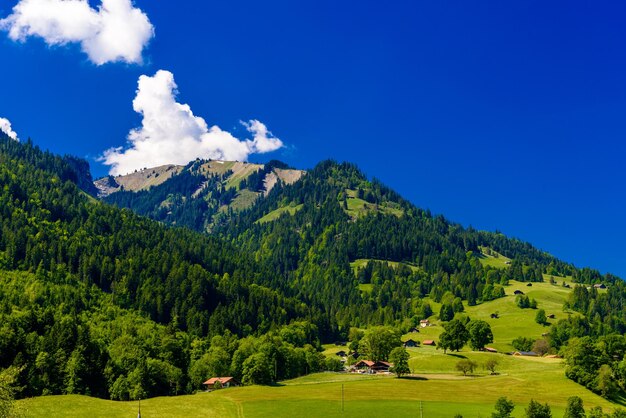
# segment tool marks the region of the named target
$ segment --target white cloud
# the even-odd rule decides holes
[[[142,51],[154,34],[154,29],[146,14],[133,6],[131,0],[103,0],[97,10],[90,7],[88,0],[21,0],[13,9],[13,13],[0,21],[0,28],[8,31],[10,38],[17,41],[25,41],[28,36],[40,36],[49,45],[64,45],[70,43],[79,43],[91,61],[98,65],[113,62],[142,63]]]
[[[142,127],[130,131],[128,138],[129,146],[125,149],[121,147],[108,149],[102,157],[104,164],[111,166],[110,175],[125,174],[144,167],[152,167],[167,164],[185,164],[197,158],[209,159],[246,161],[250,154],[271,152],[284,146],[282,141],[272,135],[264,124],[257,120],[242,123],[253,136],[252,140],[241,140],[216,126],[209,127],[203,118],[194,115],[189,105],[176,102],[177,88],[172,72],[160,70],[152,77],[143,75],[139,78],[137,94],[133,102],[133,109],[143,116]]]
[[[8,119],[0,117],[0,131],[4,132],[7,135],[14,140],[18,140],[18,137],[16,133],[12,130],[11,123]]]

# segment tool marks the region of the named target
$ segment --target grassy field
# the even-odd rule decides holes
[[[297,212],[303,208],[303,203],[299,205],[293,205],[282,207],[270,212],[261,218],[256,221],[256,222],[261,224],[273,221],[277,219],[284,213],[288,213],[293,216]]]
[[[522,417],[524,410],[531,398],[551,405],[554,418],[562,417],[568,396],[582,397],[587,410],[596,405],[610,412],[616,406],[565,378],[563,360],[557,359],[510,356],[502,353],[513,350],[510,342],[519,335],[537,338],[547,329],[533,322],[536,310],[518,308],[515,304],[513,293],[517,288],[537,300],[540,308],[555,314],[557,320],[568,314],[563,312],[562,305],[571,289],[544,283],[533,283],[532,287],[513,281],[506,289],[507,297],[465,309],[471,319],[483,319],[491,324],[495,341],[490,345],[498,349],[501,353],[472,352],[467,346],[459,352],[445,354],[433,347],[408,348],[410,356],[409,365],[414,376],[409,379],[397,379],[391,376],[376,376],[341,373],[321,373],[306,376],[269,387],[257,386],[227,389],[210,393],[149,399],[141,402],[142,417],[180,417],[203,416],[238,417],[378,417],[382,416],[405,417],[419,417],[421,412],[424,417],[435,418],[452,417],[458,412],[466,418],[490,416],[495,402],[500,396],[506,396],[516,403],[513,417]],[[115,402],[74,395],[32,398],[18,402],[28,417],[129,417],[137,413],[137,402]],[[431,319],[433,326],[421,328],[419,333],[405,334],[402,339],[426,340],[438,338],[443,329],[435,314]],[[456,363],[463,358],[471,359],[479,365],[472,376],[464,377],[455,370]],[[498,359],[497,375],[491,375],[482,367],[488,358]],[[326,345],[324,354],[333,357],[338,350],[347,350],[345,346]],[[498,319],[490,319],[490,314],[496,311],[500,314]]]
[[[396,204],[392,202],[387,202],[377,205],[366,201],[357,197],[357,190],[346,189],[347,201],[347,208],[346,213],[354,219],[364,216],[372,212],[380,212],[384,214],[393,215],[400,217],[404,214],[403,210]]]
[[[400,265],[404,265],[409,267],[413,271],[420,271],[419,267],[414,266],[406,263],[391,261],[371,259],[356,259],[355,261],[350,263],[350,267],[351,266],[354,273],[359,269],[365,267],[369,261],[375,261],[386,262],[390,267],[396,268]]]
[[[498,268],[508,268],[511,261],[512,260],[500,254],[493,250],[489,250],[485,247],[481,247],[481,252],[478,256],[481,262],[484,266],[488,266]]]
[[[450,418],[461,412],[464,417],[487,417],[493,409],[493,405],[499,396],[505,395],[516,403],[515,417],[522,417],[523,410],[531,398],[551,404],[554,418],[562,417],[567,398],[575,394],[582,397],[587,408],[600,404],[606,411],[613,409],[611,404],[570,381],[565,379],[559,363],[512,358],[503,366],[501,375],[462,378],[456,375],[434,375],[411,379],[398,379],[388,376],[371,376],[325,373],[311,375],[272,387],[253,386],[192,395],[149,399],[141,402],[142,418],[208,416],[233,417],[378,417],[382,416],[405,417],[418,417],[421,407],[426,418]],[[19,402],[28,417],[95,417],[129,417],[137,413],[138,402],[115,402],[74,395],[33,398]],[[452,357],[436,353],[440,357]],[[343,412],[342,407],[342,386],[343,390]]]

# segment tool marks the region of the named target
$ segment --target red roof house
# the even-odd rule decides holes
[[[207,385],[207,389],[213,389],[218,381],[220,382],[223,388],[233,387],[238,386],[240,386],[240,383],[233,377],[214,377],[209,379],[202,384]]]

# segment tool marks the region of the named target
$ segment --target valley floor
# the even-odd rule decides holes
[[[565,378],[561,363],[553,360],[517,358],[498,354],[498,358],[506,358],[501,374],[492,377],[483,372],[471,377],[463,378],[457,374],[423,374],[418,377],[398,379],[391,376],[369,376],[340,373],[323,373],[311,375],[270,387],[256,386],[226,389],[210,393],[149,399],[141,402],[141,414],[143,418],[204,416],[241,417],[368,417],[390,416],[399,417],[415,417],[422,416],[431,418],[452,417],[459,412],[464,418],[489,416],[498,397],[506,396],[517,404],[513,416],[520,417],[531,398],[551,405],[554,418],[562,417],[567,398],[576,395],[582,398],[587,409],[599,405],[607,412],[613,410],[614,405]],[[19,401],[27,417],[129,417],[137,413],[138,402],[116,402],[75,395],[42,397]],[[459,360],[454,356],[436,354],[443,359],[438,363]],[[476,361],[483,353],[464,353]]]

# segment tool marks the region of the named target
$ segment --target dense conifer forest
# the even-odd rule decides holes
[[[433,313],[425,298],[445,303],[440,315],[453,317],[465,305],[475,305],[501,296],[509,280],[544,281],[544,275],[571,276],[580,286],[575,287],[567,307],[579,313],[552,325],[550,343],[566,355],[568,377],[608,397],[622,389],[626,381],[624,283],[619,278],[569,264],[514,238],[463,227],[415,206],[378,181],[368,179],[354,164],[323,161],[292,185],[279,184],[244,210],[226,210],[207,234],[207,225],[224,205],[244,189],[261,191],[267,168],[256,171],[233,188],[223,188],[224,177],[214,176],[207,182],[187,170],[150,190],[139,192],[119,191],[103,202],[96,199],[87,162],[71,157],[60,157],[41,150],[30,141],[22,143],[0,136],[0,371],[12,377],[17,397],[74,392],[116,399],[188,393],[201,388],[202,381],[212,375],[232,375],[247,383],[267,383],[340,366],[320,355],[321,342],[355,340],[355,327],[405,332]],[[512,260],[507,268],[488,267],[479,261],[484,251],[500,254]],[[609,284],[608,292],[599,294],[590,284]],[[366,260],[360,268],[353,267],[356,260]],[[275,161],[267,167],[285,167]]]

